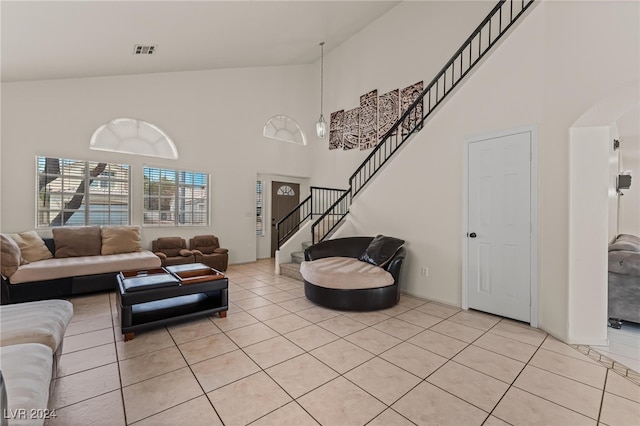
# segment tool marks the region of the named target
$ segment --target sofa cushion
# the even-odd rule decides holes
[[[201,236],[195,236],[193,239],[193,248],[198,250],[204,254],[213,254],[215,249],[219,248],[219,243],[218,238],[212,235],[203,235]]]
[[[41,301],[21,303],[0,306],[0,327],[2,331],[0,338],[0,346],[6,346],[25,343],[38,343],[48,346],[54,354],[62,341],[67,327],[73,315],[73,305],[65,300],[54,299]]]
[[[157,251],[165,253],[168,257],[172,257],[181,256],[180,251],[182,250],[186,250],[186,245],[184,239],[180,237],[162,237],[157,239]]]
[[[124,227],[101,227],[101,233],[102,239],[101,254],[106,255],[137,252],[141,251],[141,241],[140,228],[136,227],[126,226]]]
[[[160,267],[161,263],[160,259],[150,251],[144,250],[139,252],[99,256],[91,256],[49,259],[44,261],[31,263],[20,267],[11,278],[11,284],[16,284],[27,282],[57,279],[59,278],[108,273],[116,273],[120,271],[148,269]]]
[[[16,234],[10,234],[10,237],[15,240],[20,249],[22,258],[28,262],[33,262],[53,258],[52,254],[45,244],[41,237],[34,231],[28,231]]]
[[[386,265],[405,242],[404,240],[392,237],[377,235],[370,243],[363,254],[358,258],[361,260],[377,266],[382,266]]]
[[[301,264],[300,271],[304,279],[308,282],[318,286],[337,289],[358,289],[375,288],[388,286],[394,284],[394,279],[392,275],[382,268],[354,258],[344,257],[328,257],[310,261],[306,261]]]
[[[9,420],[9,425],[43,425],[45,416],[37,415],[47,409],[52,375],[53,359],[52,352],[49,347],[36,343],[27,343],[0,348],[0,368],[2,372],[7,394],[7,407],[1,407],[7,412],[3,415],[8,415],[10,409],[13,413],[24,412],[26,417],[22,419]]]
[[[22,262],[21,253],[19,247],[15,241],[15,240],[4,234],[0,234],[0,273],[5,277],[10,277],[15,273]]]
[[[62,227],[52,229],[55,247],[55,258],[62,258],[84,256],[97,256],[101,254],[101,231],[99,226],[83,226],[81,227]]]

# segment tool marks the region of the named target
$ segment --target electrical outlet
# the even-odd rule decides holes
[[[426,277],[427,275],[428,277],[428,267],[424,266],[421,269],[421,275]]]

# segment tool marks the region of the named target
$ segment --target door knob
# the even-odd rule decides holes
[[[477,236],[475,232],[473,232],[467,235],[471,238],[476,238],[476,236]]]

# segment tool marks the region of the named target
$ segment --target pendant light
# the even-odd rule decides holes
[[[321,114],[316,124],[316,133],[319,138],[325,138],[327,131],[327,124],[323,116],[323,80],[324,58],[324,42],[320,42],[321,52],[321,81],[320,110]]]

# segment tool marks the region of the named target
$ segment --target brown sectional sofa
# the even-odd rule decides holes
[[[123,270],[131,270],[156,268],[160,266],[160,259],[150,251],[141,249],[139,228],[134,227],[79,227],[57,228],[53,230],[53,238],[43,238],[41,246],[34,232],[10,235],[2,235],[2,265],[1,304],[5,304],[65,297],[77,294],[116,289],[117,284],[116,277],[117,273]],[[15,262],[15,254],[7,255],[7,246],[13,241],[21,242],[18,266],[7,267],[12,257]],[[26,246],[20,235],[29,240],[30,245]],[[31,260],[26,262],[21,257],[31,256]],[[38,254],[33,257],[33,246],[37,246],[35,250]]]

